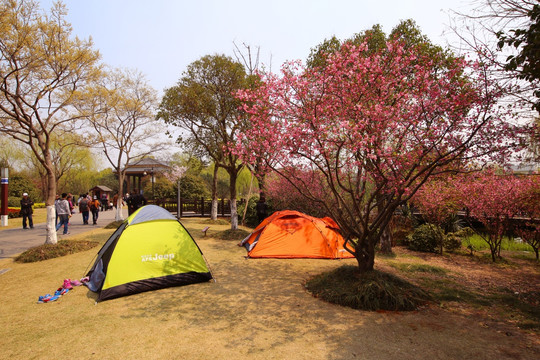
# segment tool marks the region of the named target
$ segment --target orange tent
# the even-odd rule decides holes
[[[250,235],[239,244],[247,248],[249,258],[352,258],[353,256],[343,248],[344,240],[339,233],[339,227],[331,218],[327,217],[320,219],[295,211],[285,210],[274,213],[259,224]]]

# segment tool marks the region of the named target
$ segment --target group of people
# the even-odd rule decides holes
[[[141,193],[137,191],[133,191],[131,194],[127,193],[124,199],[125,202],[128,206],[128,215],[130,215],[138,209],[138,208],[147,204],[147,200],[146,199]]]
[[[61,197],[57,195],[55,202],[56,218],[56,232],[63,226],[63,234],[68,234],[69,220],[75,212],[75,205],[72,194],[62,193]],[[85,225],[89,224],[89,213],[92,212],[92,216],[93,224],[96,226],[101,205],[96,195],[92,198],[89,194],[81,194],[77,202],[77,205],[82,216],[83,222]]]
[[[96,225],[99,216],[99,212],[102,207],[101,203],[96,196],[92,197],[88,194],[81,194],[78,201],[79,212],[82,214],[83,224],[85,225],[89,224],[89,215],[91,211],[92,217],[93,225]]]
[[[57,232],[63,225],[63,234],[69,234],[68,230],[69,226],[69,220],[75,212],[75,208],[77,207],[82,216],[83,224],[88,226],[89,222],[90,212],[92,215],[93,226],[97,224],[100,210],[102,211],[107,208],[106,204],[104,208],[102,201],[98,200],[98,196],[90,196],[88,193],[84,194],[80,194],[76,204],[75,204],[73,195],[69,193],[62,193],[61,196],[56,195],[55,205],[56,217],[55,225]],[[21,206],[20,214],[22,215],[22,221],[23,229],[31,229],[34,227],[32,215],[34,202],[29,198],[28,193],[24,193],[20,202]],[[147,201],[145,197],[137,191],[133,191],[130,195],[128,192],[122,200],[122,205],[127,204],[129,216],[140,207],[146,205]],[[112,199],[114,208],[116,208],[118,199],[118,193]],[[104,197],[104,198],[108,205],[108,198]]]

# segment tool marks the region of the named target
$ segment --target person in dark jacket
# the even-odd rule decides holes
[[[129,215],[130,215],[138,209],[143,206],[147,204],[147,201],[145,197],[136,190],[132,192],[132,193],[129,197],[127,202],[128,204],[128,211]]]
[[[28,229],[27,225],[27,221],[28,219],[28,224],[31,230],[33,227],[33,221],[32,217],[33,211],[32,207],[35,203],[29,198],[27,193],[23,193],[23,196],[20,202],[21,206],[20,214],[21,214],[23,219],[22,221],[23,229]]]
[[[261,197],[257,203],[256,204],[256,212],[259,225],[267,216],[267,205],[264,197]]]
[[[89,207],[90,209],[89,202],[85,195],[81,195],[79,203],[79,211],[82,215],[83,224],[88,224],[89,218]]]

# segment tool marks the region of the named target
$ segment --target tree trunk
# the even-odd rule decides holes
[[[124,219],[122,209],[123,189],[124,175],[120,170],[119,172],[120,167],[118,167],[117,172],[118,170],[119,178],[119,186],[118,197],[116,207],[115,221],[123,221]]]
[[[256,174],[255,175],[255,176],[258,182],[259,190],[259,195],[260,199],[265,197],[266,187],[266,176],[264,171],[263,170],[263,165],[262,160],[258,159],[257,160],[254,169],[255,170],[251,172]]]
[[[493,262],[496,262],[497,254],[497,248],[495,244],[491,244],[490,242],[489,247],[490,245],[490,250]]]
[[[258,182],[259,188],[259,196],[260,198],[264,198],[266,195],[266,176],[264,175],[256,175],[256,178]]]
[[[219,167],[216,165],[214,165],[214,169],[212,185],[212,193],[211,216],[211,220],[217,220],[218,210],[218,198],[217,191],[218,175],[218,171]]]
[[[386,226],[384,230],[382,232],[380,238],[381,252],[387,254],[391,254],[392,252],[392,234],[390,230],[390,226]]]
[[[439,249],[440,255],[443,255],[444,245],[444,239],[445,235],[443,232],[439,232],[438,226],[437,228],[435,225],[435,228],[438,234]]]
[[[56,217],[55,204],[54,206],[56,195],[56,184],[54,170],[54,166],[50,160],[50,156],[45,155],[46,167],[48,184],[47,189],[46,206],[47,210],[46,237],[45,244],[57,244],[57,236],[55,223]]]
[[[358,263],[359,271],[363,273],[371,271],[374,269],[375,245],[376,241],[371,241],[368,237],[363,239],[359,239],[359,242],[355,249],[355,257]]]
[[[238,228],[238,219],[237,206],[237,202],[236,198],[234,199],[232,199],[230,203],[231,215],[231,230],[237,230]]]
[[[236,188],[237,172],[235,168],[229,169],[230,183],[230,198],[231,220],[231,230],[238,230],[238,216],[237,211],[236,192]]]
[[[44,200],[48,198],[48,187],[47,174],[45,171],[43,174],[41,170],[38,170],[38,173],[41,179],[40,184],[41,182],[41,194]]]
[[[392,220],[390,220],[384,227],[380,233],[380,249],[382,253],[388,254],[392,254],[392,236],[390,228],[390,224]],[[378,209],[379,213],[383,212],[385,207],[385,202],[384,198],[379,196],[378,199]]]
[[[252,172],[250,172],[251,176],[250,186],[249,189],[247,198],[244,209],[242,217],[242,223],[241,221],[242,226],[245,226],[245,220],[249,204],[249,201],[251,197],[253,183],[253,179],[254,177]]]

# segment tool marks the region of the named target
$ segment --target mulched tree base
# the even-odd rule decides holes
[[[361,274],[356,266],[346,265],[332,271],[320,274],[307,281],[305,285],[306,289],[316,297],[328,302],[357,309],[374,311],[378,310],[399,311],[412,311],[432,300],[431,296],[420,288],[408,282],[393,275],[375,270]]]

